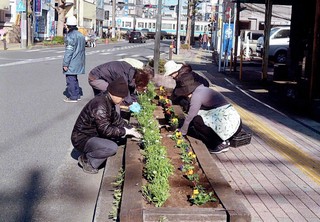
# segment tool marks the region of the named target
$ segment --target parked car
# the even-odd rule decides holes
[[[134,42],[141,43],[146,43],[147,37],[144,35],[139,31],[132,31],[131,33],[130,31],[129,38],[129,43],[136,43]]]
[[[247,57],[251,56],[255,54],[256,54],[257,41],[259,37],[263,36],[264,31],[262,30],[241,30],[240,34],[241,44],[242,49],[244,52],[244,56]],[[248,56],[247,54],[248,52]]]
[[[287,59],[287,52],[289,47],[290,37],[290,27],[273,27],[270,31],[269,48],[269,52],[268,54],[271,59],[278,63],[286,63]],[[264,38],[262,35],[257,41],[257,47],[256,49],[258,53],[263,54],[264,42]]]

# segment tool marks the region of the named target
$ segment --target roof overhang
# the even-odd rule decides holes
[[[272,1],[273,5],[292,5],[294,1],[298,1],[296,0],[274,0]],[[232,0],[233,2],[248,3],[263,4],[267,3],[266,2],[266,0]]]

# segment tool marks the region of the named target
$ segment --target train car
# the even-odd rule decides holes
[[[122,29],[126,30],[131,29],[131,30],[135,29],[140,31],[143,30],[147,30],[150,32],[155,32],[156,28],[156,19],[152,18],[140,18],[126,17],[122,17],[116,19],[118,27],[120,27],[120,31]],[[162,18],[161,28],[162,32],[166,33],[169,35],[175,36],[176,35],[177,27],[177,23],[176,19]],[[196,21],[195,24],[194,36],[197,37],[205,32],[208,32],[209,29],[208,24],[210,23],[203,21]],[[181,21],[180,32],[180,36],[186,36],[187,24],[188,23],[184,20]]]

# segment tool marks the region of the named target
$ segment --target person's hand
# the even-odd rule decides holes
[[[141,109],[141,107],[139,103],[135,102],[133,102],[129,107],[131,112],[135,113],[139,113]]]
[[[63,69],[65,72],[69,69],[68,68],[67,66],[64,66]]]
[[[142,136],[135,128],[130,128],[132,129],[125,128],[126,135],[131,135],[139,139],[143,137]]]

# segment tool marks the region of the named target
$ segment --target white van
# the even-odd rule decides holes
[[[240,33],[241,47],[244,52],[244,56],[247,57],[251,56],[255,54],[256,54],[257,41],[259,37],[263,36],[264,32],[263,30],[241,30]]]
[[[289,25],[284,27],[275,27],[271,28],[270,32],[269,47],[269,57],[278,63],[286,63],[287,59],[287,54],[289,46],[290,38],[290,29]],[[264,43],[264,38],[263,36],[258,39],[256,48],[257,52],[262,54],[263,53]]]

